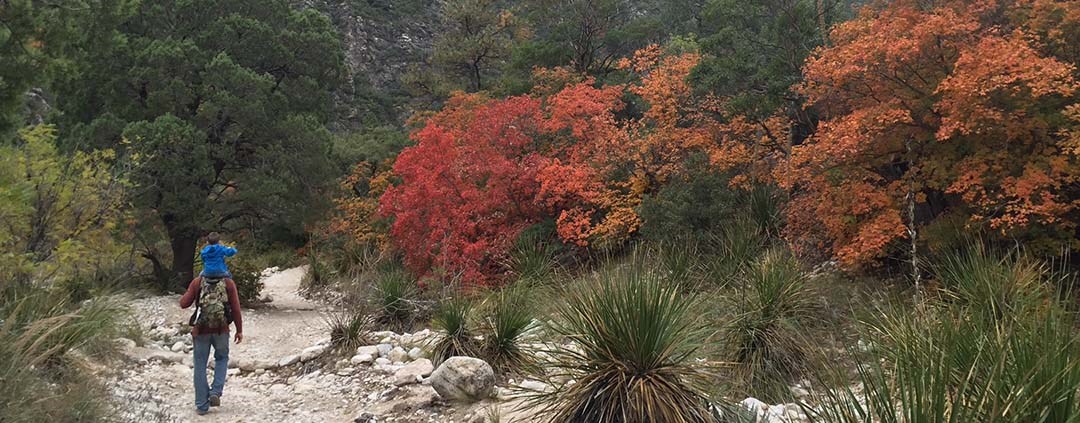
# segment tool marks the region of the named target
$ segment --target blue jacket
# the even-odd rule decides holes
[[[238,251],[234,248],[228,247],[218,244],[211,244],[204,247],[200,252],[203,263],[203,274],[223,274],[228,272],[224,258],[234,256]]]

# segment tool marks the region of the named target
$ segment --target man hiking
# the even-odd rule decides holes
[[[219,406],[228,368],[229,340],[229,323],[235,324],[236,328],[235,342],[239,344],[243,339],[243,331],[241,310],[235,283],[230,277],[214,277],[200,275],[191,281],[187,290],[180,300],[180,306],[185,309],[195,304],[195,310],[190,320],[193,343],[193,364],[196,414],[205,415],[211,406]],[[208,386],[207,375],[207,364],[211,347],[214,351],[214,374],[213,383]]]

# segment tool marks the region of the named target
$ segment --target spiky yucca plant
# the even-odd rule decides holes
[[[859,360],[857,377],[863,388],[861,393],[847,387],[848,380],[838,389],[822,391],[814,421],[824,422],[947,423],[974,422],[1080,422],[1080,345],[1074,326],[1076,315],[1059,302],[1050,282],[1054,276],[1046,267],[1016,255],[998,255],[977,247],[965,252],[952,253],[937,265],[945,295],[931,298],[914,312],[906,309],[889,309],[867,323],[868,335],[875,341],[877,354]]]
[[[370,344],[374,341],[369,334],[373,328],[375,321],[369,313],[362,309],[351,309],[330,313],[323,317],[330,333],[331,345],[340,351],[351,351],[361,346]]]
[[[432,361],[436,366],[452,356],[468,356],[477,357],[479,350],[479,344],[470,328],[470,319],[473,307],[473,303],[469,300],[464,298],[456,298],[444,302],[437,308],[434,314],[432,323],[434,328],[443,332],[444,336],[434,345],[432,352]]]
[[[812,316],[813,304],[813,294],[798,261],[788,252],[777,249],[768,251],[756,262],[749,267],[741,279],[740,294],[735,296],[734,308],[737,312],[724,328],[721,344],[726,348],[729,358],[738,365],[736,369],[746,388],[755,395],[778,401],[788,394],[788,381],[802,372],[805,346],[801,331],[807,320]]]
[[[408,328],[412,323],[414,316],[414,306],[410,301],[414,300],[417,295],[417,286],[415,281],[406,271],[398,269],[385,271],[378,275],[375,288],[375,304],[379,312],[379,322],[400,328]]]
[[[485,302],[485,316],[480,331],[484,338],[481,349],[483,358],[487,360],[499,374],[504,374],[528,367],[531,363],[531,354],[522,346],[524,335],[534,328],[535,307],[530,300],[530,285],[520,282],[491,293]]]
[[[708,335],[699,318],[695,296],[640,263],[603,270],[594,278],[568,290],[565,303],[558,308],[556,319],[550,329],[572,344],[548,352],[550,360],[542,364],[547,373],[535,376],[547,380],[555,389],[546,393],[534,393],[531,399],[552,422],[642,423],[653,422],[692,423],[714,421],[706,395],[709,376],[692,362]]]

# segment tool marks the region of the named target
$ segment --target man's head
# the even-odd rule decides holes
[[[220,240],[220,235],[216,232],[212,232],[207,235],[207,242],[210,244],[218,244]]]

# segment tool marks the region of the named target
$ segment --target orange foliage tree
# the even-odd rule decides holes
[[[716,128],[698,107],[686,78],[700,58],[697,54],[665,55],[657,45],[635,52],[633,59],[624,59],[619,66],[641,78],[637,83],[596,88],[591,80],[569,86],[548,98],[545,104],[546,119],[544,125],[553,146],[543,160],[538,175],[541,185],[538,200],[555,214],[558,233],[565,240],[580,246],[624,240],[639,229],[641,222],[636,210],[645,194],[654,191],[679,171],[689,155],[697,153],[708,155],[714,144]],[[626,106],[622,99],[627,93],[639,96],[647,108],[640,116],[621,120],[615,118]]]
[[[952,0],[927,4],[912,0],[897,0],[882,8],[864,8],[856,19],[837,26],[831,33],[831,46],[817,50],[804,67],[805,81],[799,90],[823,116],[816,133],[803,144],[793,148],[789,162],[776,172],[779,182],[794,193],[788,220],[792,236],[827,250],[847,266],[859,266],[889,254],[895,242],[917,234],[916,229],[947,213],[968,217],[970,223],[1014,236],[1035,230],[1075,241],[1078,202],[1077,99],[1076,39],[1080,13],[1079,3],[1043,0]]]

